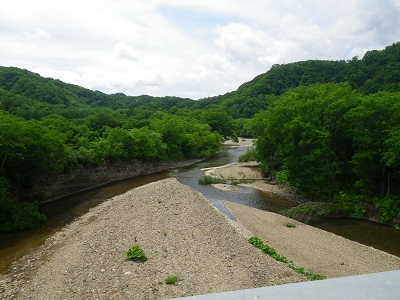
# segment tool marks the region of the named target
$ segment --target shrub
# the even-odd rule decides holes
[[[178,276],[174,275],[170,276],[169,276],[165,279],[165,283],[168,284],[177,284],[177,283],[179,280]]]
[[[198,180],[198,184],[203,185],[216,184],[225,183],[225,181],[221,178],[214,177],[212,176],[207,175],[200,177]]]
[[[303,222],[307,223],[314,220],[317,220],[323,216],[327,215],[331,212],[329,203],[321,202],[306,202],[287,210],[282,211],[282,214],[290,218]]]
[[[257,153],[256,148],[252,147],[251,147],[243,154],[239,156],[238,161],[240,163],[255,161],[257,161]]]
[[[243,173],[239,173],[240,178],[228,177],[227,179],[220,175],[217,177],[206,175],[199,178],[198,183],[202,185],[215,184],[230,184],[234,185],[243,184],[253,183],[256,181],[252,179],[246,179],[244,174]]]
[[[366,209],[360,204],[364,201],[364,197],[359,195],[355,195],[343,193],[339,193],[335,198],[334,202],[329,209],[332,212],[340,211],[344,211],[346,213],[351,217],[357,219],[362,219],[366,213]]]
[[[282,170],[280,171],[275,173],[275,177],[276,181],[280,184],[287,184],[289,182],[288,177],[288,171],[286,170]]]
[[[147,261],[147,258],[143,250],[140,246],[133,246],[128,250],[126,254],[127,258],[131,260],[143,262]]]
[[[400,198],[398,197],[389,197],[379,198],[377,197],[372,199],[374,206],[380,210],[381,214],[379,218],[380,222],[385,222],[389,221],[393,218],[398,217],[396,218],[400,218]]]
[[[45,215],[39,211],[37,203],[24,203],[4,198],[0,200],[0,231],[3,232],[19,231],[23,230],[36,228],[39,224],[48,221]]]

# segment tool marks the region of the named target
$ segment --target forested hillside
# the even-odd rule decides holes
[[[27,70],[0,67],[0,76],[0,229],[7,230],[13,227],[26,227],[25,218],[18,217],[16,212],[21,211],[17,200],[23,201],[28,200],[20,197],[33,183],[40,176],[67,172],[77,165],[97,165],[107,161],[122,161],[128,159],[155,160],[178,160],[210,156],[221,148],[221,142],[228,137],[235,138],[233,120],[221,107],[211,106],[206,110],[194,107],[194,100],[172,97],[155,98],[148,96],[129,97],[122,94],[108,95],[59,81],[42,77]],[[13,225],[8,225],[3,222],[14,218]]]
[[[250,118],[261,109],[265,109],[276,97],[283,94],[291,88],[319,83],[338,83],[345,82],[349,83],[352,88],[364,94],[370,94],[382,91],[400,91],[400,42],[387,47],[383,50],[378,50],[368,51],[362,59],[355,57],[348,61],[327,61],[315,60],[303,61],[280,65],[273,65],[269,71],[256,77],[252,80],[241,85],[238,90],[224,95],[207,99],[208,103],[212,102],[223,106],[230,114],[233,118]]]
[[[365,205],[373,205],[381,211],[379,218],[384,222],[400,217],[400,72],[400,43],[387,47],[384,51],[369,51],[363,59],[340,63],[324,62],[320,65],[330,65],[332,82],[320,72],[320,80],[315,79],[312,85],[302,84],[301,80],[309,68],[303,69],[302,76],[290,77],[290,68],[279,66],[284,76],[275,78],[287,78],[284,86],[288,86],[290,82],[298,86],[288,90],[273,90],[274,94],[282,94],[268,104],[268,108],[256,114],[251,123],[251,130],[257,140],[255,157],[262,163],[265,172],[290,186],[306,197],[315,201],[333,201],[337,210],[345,211],[353,217],[363,217],[366,212]],[[252,89],[263,94],[262,87],[271,93],[271,87],[259,83],[268,81],[269,73],[255,79],[252,86],[249,82],[240,88],[247,90]],[[299,69],[300,65],[316,65],[315,61],[293,64],[292,70]],[[346,65],[351,68],[352,72],[346,71]]]
[[[10,220],[19,209],[17,203],[26,199],[18,198],[21,190],[28,189],[37,176],[67,172],[77,165],[96,165],[106,161],[122,161],[127,159],[168,160],[207,157],[219,150],[221,141],[243,135],[252,135],[257,138],[257,157],[267,172],[284,180],[313,199],[331,199],[342,193],[351,193],[355,199],[390,199],[383,201],[373,200],[391,207],[390,217],[400,212],[399,197],[400,176],[399,172],[400,134],[399,116],[400,66],[400,42],[379,51],[369,51],[362,59],[354,58],[349,61],[322,61],[314,60],[274,66],[267,72],[242,85],[237,91],[197,101],[175,97],[127,96],[123,94],[109,95],[38,75],[27,70],[0,67],[0,229],[9,230],[4,220]]]

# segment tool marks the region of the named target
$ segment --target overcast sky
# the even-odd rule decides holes
[[[243,83],[268,70],[272,64],[280,64],[310,59],[347,60],[355,56],[362,57],[367,50],[380,49],[400,40],[400,1],[394,0],[161,0],[1,0],[0,19],[0,65],[24,68],[42,75],[107,93],[121,92],[128,95],[179,96],[195,99],[222,94],[235,90]]]

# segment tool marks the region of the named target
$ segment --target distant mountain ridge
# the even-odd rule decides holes
[[[218,96],[201,99],[197,101],[190,99],[170,96],[166,97],[154,97],[146,95],[136,96],[129,96],[119,93],[109,95],[98,91],[94,91],[78,86],[49,78],[45,78],[33,72],[13,67],[0,67],[0,90],[3,99],[0,108],[7,110],[7,98],[13,98],[10,94],[22,96],[35,102],[47,105],[91,107],[108,107],[114,109],[145,107],[152,110],[163,109],[168,109],[172,107],[196,109],[206,109],[213,105],[221,105],[234,118],[251,118],[254,114],[268,106],[271,100],[294,87],[319,83],[333,83],[346,82],[363,94],[371,94],[383,91],[400,91],[400,41],[380,50],[368,51],[361,60],[356,57],[347,61],[308,60],[279,65],[273,65],[270,70],[241,85],[237,90]]]
[[[383,91],[400,91],[400,41],[389,46],[382,50],[376,50],[368,51],[361,60],[356,57],[347,61],[308,60],[279,65],[273,65],[270,70],[241,85],[236,91],[220,96],[210,98],[209,101],[213,100],[217,103],[224,105],[229,112],[234,118],[243,117],[251,117],[260,110],[268,106],[270,98],[281,95],[289,89],[304,85],[310,85],[318,83],[334,83],[347,82],[355,89],[364,94],[371,94]]]

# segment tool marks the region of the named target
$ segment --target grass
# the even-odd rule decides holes
[[[170,275],[172,276],[168,276],[165,280],[165,283],[168,284],[177,284],[179,280],[179,277],[175,275]]]
[[[277,253],[275,249],[263,243],[261,239],[257,237],[252,237],[248,239],[249,243],[258,248],[265,254],[269,255],[270,256],[276,260],[286,264],[288,267],[292,269],[296,272],[300,274],[305,275],[308,279],[313,280],[317,280],[326,279],[326,277],[312,272],[312,271],[304,269],[304,268],[296,266],[293,262],[289,260],[284,256]]]
[[[296,225],[292,223],[286,223],[285,226],[289,228],[296,228]]]
[[[231,185],[246,184],[253,183],[256,181],[253,179],[246,179],[244,173],[240,172],[239,174],[241,178],[230,177],[226,178],[223,176],[219,174],[218,176],[213,176],[207,175],[203,176],[198,179],[198,183],[201,185],[216,184],[233,184]]]
[[[198,179],[198,184],[202,185],[206,185],[215,184],[225,183],[226,182],[222,179],[224,178],[215,177],[207,175],[203,176]]]

